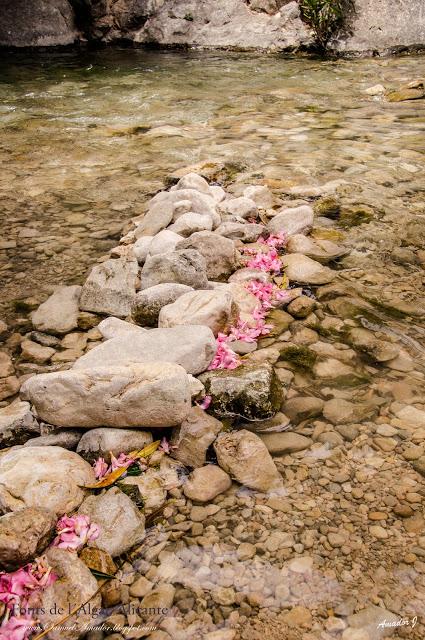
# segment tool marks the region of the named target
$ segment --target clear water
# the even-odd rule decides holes
[[[243,163],[257,176],[280,180],[284,185],[317,184],[349,175],[351,184],[364,180],[370,172],[390,174],[390,180],[416,180],[423,167],[425,101],[389,104],[366,97],[362,90],[379,82],[387,86],[397,86],[422,74],[423,57],[326,62],[319,60],[233,54],[153,52],[111,49],[105,51],[61,54],[3,54],[0,60],[0,203],[2,234],[8,248],[0,250],[1,303],[10,309],[9,302],[48,292],[54,284],[80,282],[89,265],[114,244],[126,219],[139,212],[145,196],[159,188],[165,175],[177,168],[203,160],[221,160]],[[373,179],[378,201],[383,189]],[[414,166],[413,172],[400,168],[400,163]]]

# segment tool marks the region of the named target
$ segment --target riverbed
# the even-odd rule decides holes
[[[367,189],[358,199],[395,216],[408,205],[413,214],[423,214],[423,201],[417,196],[424,166],[423,149],[425,109],[424,100],[391,104],[364,94],[365,88],[378,83],[394,88],[421,75],[424,63],[421,56],[351,61],[333,61],[228,53],[190,52],[184,53],[110,49],[93,52],[2,54],[0,61],[0,179],[2,234],[0,249],[1,303],[11,314],[17,302],[28,298],[43,299],[57,283],[80,283],[90,264],[116,243],[125,221],[141,212],[142,203],[162,186],[164,178],[176,169],[202,161],[224,161],[261,179],[275,180],[280,189],[303,185],[314,186],[335,179],[348,179],[351,194]],[[366,226],[354,234],[361,246],[372,238]]]

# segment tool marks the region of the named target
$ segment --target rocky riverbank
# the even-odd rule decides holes
[[[111,2],[100,2],[93,0],[31,0],[16,0],[12,4],[7,0],[0,0],[2,19],[0,26],[0,45],[14,47],[42,47],[70,45],[76,43],[130,43],[136,45],[213,48],[266,51],[303,51],[314,49],[315,39],[313,30],[302,20],[299,3],[295,0],[216,0],[212,3],[208,0],[123,0]],[[353,6],[348,10],[342,27],[338,27],[327,48],[335,54],[369,56],[423,48],[425,44],[425,15],[422,0],[406,0],[402,3],[384,0],[372,3],[368,0],[353,0]]]
[[[289,198],[265,185],[240,181],[224,189],[219,183],[216,165],[206,164],[171,175],[173,186],[150,199],[115,248],[95,265],[83,285],[60,287],[32,313],[30,330],[12,331],[2,324],[0,437],[2,442],[0,488],[0,561],[9,573],[44,553],[63,514],[85,516],[98,528],[97,538],[86,533],[83,551],[48,548],[46,561],[60,579],[40,591],[42,603],[91,600],[101,611],[91,621],[105,626],[86,635],[90,640],[148,637],[152,640],[250,640],[260,638],[372,640],[392,633],[394,638],[423,638],[425,547],[423,500],[425,402],[423,349],[419,343],[382,323],[382,309],[418,318],[421,308],[393,292],[386,299],[382,281],[370,281],[380,289],[366,301],[364,287],[372,276],[361,271],[331,221],[362,214],[340,204],[337,191],[344,188],[344,180],[327,183],[318,189],[294,187]],[[79,638],[86,633],[87,616],[77,615],[75,631],[50,631],[47,638]],[[86,567],[113,575],[101,589]],[[423,261],[423,250],[409,245],[415,260]],[[46,624],[59,620],[52,615],[41,617]],[[153,617],[147,609],[162,609]]]

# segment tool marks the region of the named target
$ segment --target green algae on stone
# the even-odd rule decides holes
[[[300,345],[284,345],[280,350],[281,360],[285,360],[291,364],[297,369],[308,371],[312,370],[317,358],[317,354],[306,346]]]
[[[332,195],[323,196],[316,201],[313,206],[314,212],[316,216],[324,216],[329,218],[334,219],[338,218],[341,208],[340,202],[336,197]]]
[[[206,394],[211,396],[212,400],[210,409],[214,415],[220,418],[227,417],[241,417],[247,420],[265,420],[272,417],[279,411],[283,397],[283,391],[282,386],[272,366],[268,364],[261,365],[243,365],[233,370],[216,370],[205,372],[198,379],[205,385]]]
[[[288,313],[282,310],[278,309],[274,309],[267,314],[266,323],[274,326],[273,327],[268,335],[268,337],[272,338],[278,336],[286,331],[289,327],[292,322],[294,322],[294,318]]]
[[[348,228],[370,223],[375,217],[375,211],[368,205],[358,204],[356,205],[344,205],[341,209],[339,217],[339,222],[344,228]]]

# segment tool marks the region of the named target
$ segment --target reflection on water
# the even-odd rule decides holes
[[[245,164],[256,176],[280,180],[284,186],[320,183],[347,176],[354,182],[370,174],[375,184],[383,170],[381,184],[396,179],[415,181],[423,148],[424,102],[387,104],[368,98],[362,91],[372,84],[397,85],[419,75],[424,58],[415,57],[381,60],[327,62],[266,56],[201,53],[186,54],[109,50],[92,53],[4,55],[0,60],[0,185],[3,238],[0,245],[0,272],[4,285],[0,299],[5,302],[32,296],[59,282],[79,282],[93,260],[114,244],[126,219],[138,213],[146,194],[159,188],[165,175],[176,168],[204,160],[225,160]]]

